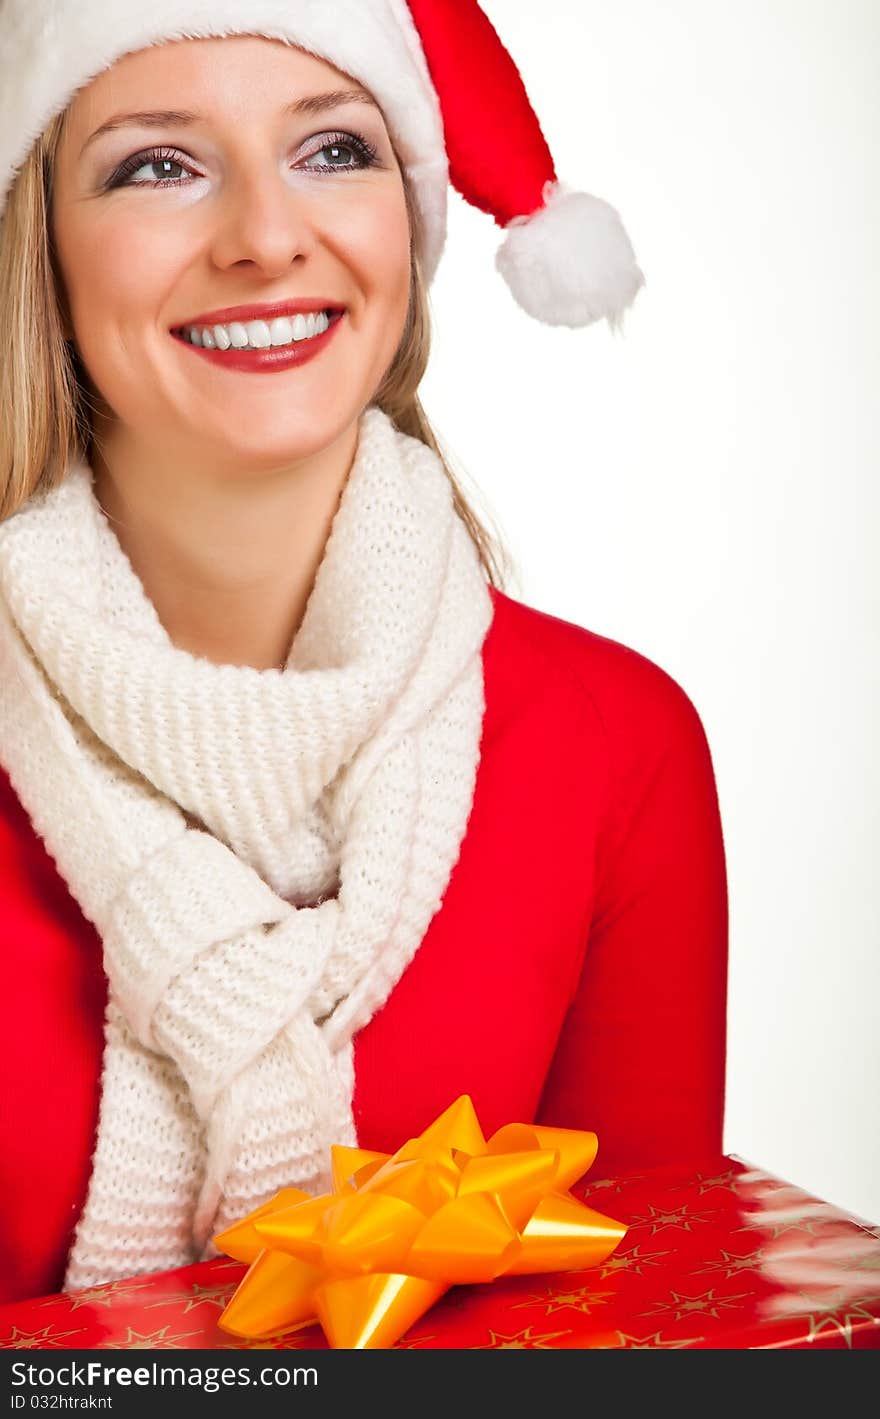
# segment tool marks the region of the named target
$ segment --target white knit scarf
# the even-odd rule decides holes
[[[285,671],[216,664],[174,646],[95,497],[92,470],[73,460],[60,487],[34,497],[0,527],[0,758],[20,799],[80,908],[100,934],[109,984],[98,1130],[87,1197],[68,1259],[64,1287],[74,1289],[214,1256],[211,1236],[286,1186],[327,1191],[330,1144],[355,1144],[352,1037],[382,1005],[412,958],[442,900],[470,815],[483,720],[482,645],[492,617],[492,600],[474,545],[453,506],[450,483],[437,456],[372,405],[361,417],[357,452]]]

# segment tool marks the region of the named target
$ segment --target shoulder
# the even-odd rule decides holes
[[[509,733],[519,764],[527,763],[532,775],[572,785],[582,804],[597,802],[597,858],[604,902],[627,893],[640,859],[659,861],[677,835],[687,834],[695,852],[717,841],[717,792],[713,758],[701,718],[688,692],[667,670],[638,650],[588,628],[533,608],[492,588],[495,613],[484,647],[484,672],[489,743],[498,743]],[[637,823],[641,825],[640,847],[616,879],[605,875]]]
[[[592,717],[616,759],[626,753],[659,752],[684,737],[705,739],[700,715],[685,688],[666,670],[639,650],[588,628],[530,606],[492,587],[494,614],[484,648],[485,676],[499,695],[524,692],[525,687],[538,687],[550,715],[567,705]]]

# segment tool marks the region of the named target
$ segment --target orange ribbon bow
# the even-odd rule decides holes
[[[316,1197],[290,1187],[212,1239],[220,1251],[250,1266],[217,1322],[228,1333],[249,1338],[264,1337],[319,1321],[332,1348],[378,1348],[390,1346],[454,1284],[492,1281],[500,1276],[583,1268],[602,1262],[617,1246],[628,1228],[575,1199],[567,1189],[593,1164],[599,1144],[595,1132],[510,1123],[485,1140],[469,1095],[461,1095],[419,1136],[408,1141],[394,1155],[334,1145],[332,1149],[333,1192]]]

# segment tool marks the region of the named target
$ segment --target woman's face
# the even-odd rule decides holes
[[[125,56],[74,97],[56,163],[51,220],[57,260],[76,347],[94,385],[111,411],[111,426],[170,455],[194,454],[231,468],[243,462],[269,470],[324,449],[358,418],[383,380],[403,333],[410,286],[410,233],[402,175],[379,107],[356,99],[289,110],[300,101],[361,86],[320,59],[275,40],[237,37],[167,43]],[[303,300],[345,311],[309,359],[266,371],[243,351],[245,370],[185,343],[179,331],[216,311]],[[269,326],[273,339],[284,338],[285,326]],[[239,318],[245,329],[260,313]]]

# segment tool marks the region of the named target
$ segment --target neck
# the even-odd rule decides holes
[[[302,620],[339,501],[357,450],[358,422],[353,423],[331,444],[294,462],[269,469],[233,469],[182,458],[156,445],[145,446],[119,425],[97,431],[92,461],[95,495],[173,644],[219,664],[247,665],[260,670],[282,667]]]

